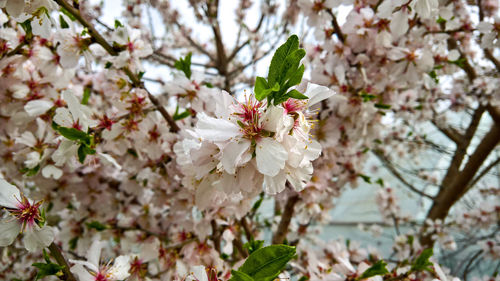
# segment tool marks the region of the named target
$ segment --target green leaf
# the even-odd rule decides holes
[[[358,176],[362,178],[366,183],[370,183],[371,185],[371,179],[370,177],[363,174],[358,174]]]
[[[104,68],[107,69],[111,68],[113,64],[112,63],[108,61],[107,63],[106,61]]]
[[[114,24],[115,29],[117,29],[119,27],[124,27],[123,25],[119,20],[115,19]]]
[[[306,66],[302,65],[297,69],[296,69],[294,73],[288,77],[287,78],[288,80],[285,87],[287,89],[290,87],[300,84],[301,81],[304,73],[305,67]]]
[[[24,174],[25,176],[30,177],[35,176],[39,171],[41,167],[39,166],[41,165],[38,165],[33,168],[26,168],[26,167],[21,169],[20,172]]]
[[[93,149],[89,147],[85,144],[81,144],[77,151],[79,162],[83,164],[86,158],[86,156],[90,154],[91,155],[96,153],[97,152]]]
[[[271,89],[265,79],[261,77],[257,77],[256,80],[255,86],[254,88],[255,98],[260,101],[269,96],[271,93],[276,92],[280,90],[280,85],[276,82],[272,88]]]
[[[245,243],[243,247],[248,250],[249,254],[251,254],[262,247],[264,244],[264,240],[253,240],[246,243]]]
[[[61,135],[70,140],[79,141],[77,140],[82,141],[86,143],[90,143],[90,136],[86,133],[75,128],[69,128],[65,127],[57,126],[57,130]]]
[[[374,104],[375,107],[381,109],[390,109],[391,107],[391,105],[385,104],[378,103]]]
[[[366,279],[377,275],[384,275],[388,273],[390,273],[389,272],[386,267],[387,263],[382,260],[380,260],[377,262],[365,271],[364,270],[363,274],[359,277],[356,279],[358,280]]]
[[[298,69],[301,60],[305,55],[306,53],[304,49],[297,49],[288,55],[285,60],[282,66],[281,65],[281,70],[278,77],[279,77],[278,80],[281,85],[284,85],[286,81],[287,80],[293,76],[294,74]]]
[[[263,91],[264,91],[269,88],[268,84],[265,78],[257,76],[256,79],[254,89],[254,93],[257,100],[261,100],[266,97],[264,96],[263,95]]]
[[[254,281],[254,279],[245,273],[240,271],[234,270],[231,271],[232,276],[230,280],[229,278],[229,281]]]
[[[69,28],[69,24],[67,23],[62,15],[59,15],[60,25],[62,29],[64,29]]]
[[[78,236],[75,237],[68,241],[71,250],[75,250],[76,249],[79,238]]]
[[[179,114],[178,112],[179,108],[179,105],[178,107],[177,105],[176,110],[172,118],[176,121],[189,117],[191,114],[188,110],[184,111],[185,112]]]
[[[61,7],[60,10],[62,13],[69,17],[72,21],[76,21],[76,20],[75,16],[65,9],[66,8]]]
[[[283,245],[271,245],[257,250],[250,255],[245,262],[238,270],[245,273],[256,280],[263,281],[270,281],[277,277],[285,267],[288,262],[295,256],[296,249],[294,247]]]
[[[433,266],[432,262],[429,261],[429,258],[432,257],[433,253],[433,248],[429,248],[422,251],[422,252],[417,258],[412,265],[411,270],[414,271],[431,271],[432,273],[432,269],[428,266]]]
[[[82,99],[81,104],[86,105],[88,104],[88,101],[90,97],[91,93],[91,88],[89,87],[85,87],[84,90]]]
[[[287,96],[291,97],[289,98],[300,99],[308,99],[308,97],[298,91],[294,89],[287,93]]]
[[[63,271],[64,267],[54,263],[34,263],[31,265],[39,269],[38,270],[35,280],[38,280],[44,277],[54,275],[58,276],[62,276],[63,274],[62,269]]]
[[[191,58],[192,54],[190,51],[186,56],[185,58],[181,58],[175,62],[174,67],[179,70],[184,72],[185,76],[189,79],[190,79],[192,73],[191,72]]]
[[[291,35],[285,43],[278,48],[274,54],[269,68],[268,76],[268,80],[269,84],[273,85],[274,83],[278,82],[280,75],[281,75],[282,67],[288,55],[297,50],[299,46],[299,38],[295,35]]]
[[[93,221],[91,222],[86,224],[89,229],[94,229],[98,231],[102,231],[109,228],[108,227],[108,226],[101,223],[97,221]]]

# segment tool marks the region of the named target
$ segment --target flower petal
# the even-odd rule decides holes
[[[204,139],[210,141],[224,141],[229,140],[235,137],[240,134],[240,128],[235,124],[227,120],[214,118],[208,116],[203,112],[198,114],[198,120],[197,125],[195,131]]]
[[[232,142],[225,146],[222,153],[221,163],[226,172],[232,175],[236,174],[235,173],[236,167],[242,164],[241,162],[243,154],[248,151],[251,143],[247,140],[243,140],[239,142]]]
[[[273,177],[269,176],[264,176],[264,189],[266,193],[266,194],[273,195],[277,194],[281,192],[285,189],[286,179],[286,173],[282,171],[282,172]]]
[[[9,245],[13,243],[16,238],[21,230],[21,224],[20,224],[15,220],[2,220],[4,221],[0,221],[0,247],[4,247]]]
[[[18,188],[4,180],[5,179],[0,179],[0,206],[6,207],[9,208],[17,209],[17,204],[18,202],[21,198],[20,192]]]
[[[54,238],[54,232],[52,228],[48,226],[41,228],[35,227],[27,230],[25,234],[23,240],[25,248],[30,252],[35,252],[49,246],[53,242]]]
[[[111,279],[109,280],[123,280],[127,278],[130,274],[129,275],[130,265],[130,256],[121,255],[115,259],[115,261],[113,265],[107,272],[109,275]]]
[[[256,156],[257,168],[259,172],[265,175],[270,176],[276,176],[279,172],[285,166],[285,162],[288,158],[288,154],[282,145],[273,139],[269,138],[264,138],[257,142],[256,149]]]
[[[317,103],[334,95],[336,93],[335,92],[327,87],[311,83],[308,83],[307,89],[305,93],[304,94],[309,97],[308,104],[309,107]]]
[[[53,103],[49,101],[45,100],[32,100],[27,103],[24,107],[25,111],[29,114],[28,115],[33,117],[38,116],[43,114],[53,106]]]

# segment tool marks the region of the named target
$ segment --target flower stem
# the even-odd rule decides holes
[[[66,260],[62,254],[61,251],[58,246],[53,243],[51,243],[48,248],[50,251],[52,255],[59,265],[64,267],[63,270],[64,274],[61,278],[61,280],[72,281],[76,281],[76,279],[73,275],[70,270],[70,268]]]

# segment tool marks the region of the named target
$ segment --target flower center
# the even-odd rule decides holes
[[[242,130],[244,137],[249,139],[253,139],[261,133],[262,129],[260,122],[262,103],[253,98],[248,98],[245,96],[245,103],[239,103],[234,114],[239,118],[238,123]]]
[[[26,226],[32,227],[36,223],[41,222],[42,218],[40,214],[39,208],[42,203],[42,201],[37,202],[32,205],[29,200],[23,195],[21,195],[21,200],[18,200],[18,208],[10,211],[11,213],[23,226],[22,230],[24,230]]]

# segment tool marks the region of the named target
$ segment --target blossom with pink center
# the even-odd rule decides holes
[[[41,214],[40,209],[42,202],[36,202],[26,197],[13,185],[0,178],[0,206],[4,207],[11,216],[0,221],[0,247],[4,247],[12,244],[19,233],[24,233],[23,243],[26,249],[31,252],[39,250],[50,245],[54,238],[54,233],[51,227],[44,225],[44,219]]]
[[[92,244],[87,253],[87,261],[75,260],[69,260],[76,265],[71,267],[71,272],[78,276],[80,281],[108,281],[123,280],[130,276],[129,272],[131,267],[130,262],[131,257],[123,255],[116,258],[111,266],[111,261],[101,266],[100,261],[101,250],[106,243],[98,240],[95,240]]]

